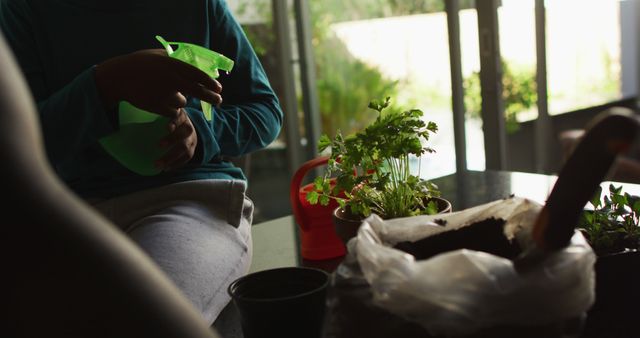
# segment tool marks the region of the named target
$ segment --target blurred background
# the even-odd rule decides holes
[[[636,0],[455,0],[227,0],[255,48],[281,101],[286,117],[285,126],[278,140],[266,149],[251,154],[245,163],[249,176],[249,195],[256,204],[255,223],[291,214],[289,195],[290,179],[297,168],[306,161],[317,156],[316,144],[320,134],[335,135],[337,130],[349,134],[361,129],[375,118],[376,113],[366,108],[370,100],[391,97],[392,109],[422,109],[425,119],[438,123],[439,131],[429,142],[436,152],[415,160],[423,178],[433,178],[464,170],[507,170],[553,174],[561,167],[564,154],[559,138],[562,131],[582,128],[597,113],[610,106],[636,107],[638,72],[637,35],[640,6]]]

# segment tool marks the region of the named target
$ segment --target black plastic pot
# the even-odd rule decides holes
[[[229,286],[228,291],[239,312],[244,338],[273,337],[298,337],[321,338],[324,319],[326,292],[329,281],[329,275],[322,270],[303,267],[287,267],[261,271],[242,277],[235,281]]]
[[[596,300],[594,306],[589,310],[587,320],[584,337],[632,337],[638,335],[637,310],[640,303],[640,251],[635,251],[624,252],[599,256],[595,265],[596,281]]]

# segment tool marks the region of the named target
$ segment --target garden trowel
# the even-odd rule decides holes
[[[597,116],[587,128],[585,134],[573,151],[561,170],[557,180],[544,206],[538,216],[534,224],[532,235],[535,245],[533,249],[526,251],[513,262],[520,272],[544,259],[549,253],[562,249],[568,245],[573,235],[580,215],[588,201],[592,199],[600,184],[605,178],[617,156],[627,151],[633,143],[640,129],[639,119],[630,110],[623,108],[612,108]]]

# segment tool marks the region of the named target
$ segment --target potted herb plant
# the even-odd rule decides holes
[[[640,246],[640,197],[631,195],[622,191],[622,186],[616,187],[610,183],[608,193],[601,198],[602,191],[601,187],[590,202],[591,210],[585,210],[582,215],[578,227],[582,231],[598,257],[595,265],[596,281],[596,300],[588,315],[585,337],[625,337],[637,330],[635,315],[635,309],[640,303]]]
[[[593,199],[589,202],[593,210],[585,210],[582,215],[579,226],[592,247],[598,256],[602,256],[630,251],[637,251],[640,247],[640,229],[639,225],[640,209],[640,197],[631,195],[627,193],[622,193],[622,186],[616,188],[613,184],[609,184],[609,193],[601,199],[602,188],[598,189]]]
[[[437,132],[437,124],[431,121],[425,123],[422,110],[414,109],[402,111],[389,109],[390,99],[388,96],[384,101],[371,101],[368,107],[377,112],[377,118],[364,129],[346,137],[338,131],[332,140],[325,134],[320,138],[318,148],[320,152],[330,150],[330,156],[324,175],[314,180],[315,188],[307,193],[307,200],[312,204],[328,205],[331,200],[336,200],[339,206],[334,212],[334,221],[337,235],[345,242],[355,234],[362,220],[373,213],[385,219],[446,212],[451,212],[451,203],[439,197],[440,193],[435,184],[420,178],[419,168],[415,173],[410,166],[411,156],[420,157],[425,154],[431,153],[435,150],[425,145],[431,134]]]

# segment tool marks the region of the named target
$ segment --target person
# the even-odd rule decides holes
[[[131,237],[167,274],[185,294],[208,322],[212,323],[230,299],[225,288],[235,279],[248,272],[252,250],[250,227],[252,220],[253,204],[246,194],[246,179],[241,170],[224,159],[230,156],[237,157],[265,147],[278,136],[282,123],[283,113],[262,67],[244,33],[223,0],[178,1],[174,0],[0,0],[0,26],[28,82],[37,105],[48,158],[53,169],[68,186]],[[154,164],[163,171],[153,176],[140,176],[122,166],[101,147],[98,140],[118,130],[118,104],[125,100],[137,107],[170,118],[167,127],[168,135],[157,143],[167,151]],[[235,62],[233,70],[214,80],[198,69],[168,56],[155,39],[157,34],[171,41],[186,42],[206,47],[230,58]],[[200,99],[213,104],[213,119],[207,121],[200,107]]]

